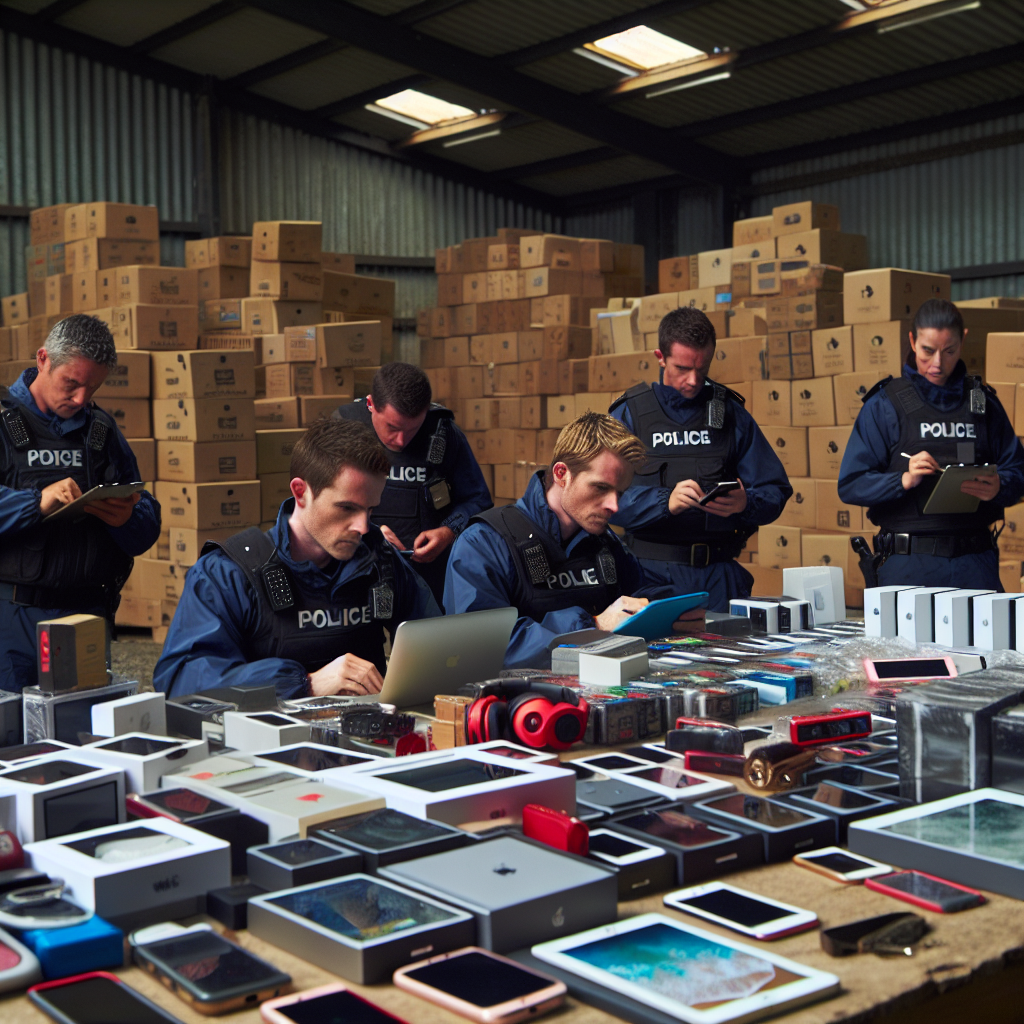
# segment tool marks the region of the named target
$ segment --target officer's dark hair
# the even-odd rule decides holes
[[[333,483],[343,468],[348,466],[373,475],[386,476],[392,464],[386,450],[373,430],[367,426],[350,420],[321,418],[315,421],[296,443],[290,460],[290,477],[304,480],[312,490],[314,497]]]
[[[670,355],[672,346],[678,344],[700,351],[716,347],[716,334],[715,329],[708,317],[700,310],[687,306],[670,311],[661,320],[658,331],[659,350],[666,358]]]
[[[99,365],[111,368],[117,366],[117,354],[112,334],[106,323],[95,317],[84,314],[75,314],[56,323],[43,344],[53,368],[63,365],[76,356],[82,356]]]
[[[962,340],[964,333],[964,324],[962,315],[955,304],[947,300],[932,298],[924,302],[918,310],[913,320],[911,331],[916,342],[919,330],[924,329],[953,330]]]
[[[420,367],[407,363],[393,362],[381,366],[375,373],[371,387],[371,395],[375,409],[380,412],[389,404],[400,414],[406,417],[415,417],[425,412],[432,402],[432,390],[428,376]]]

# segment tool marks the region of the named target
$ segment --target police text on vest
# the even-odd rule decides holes
[[[946,423],[934,422],[934,423],[920,423],[920,433],[921,439],[930,436],[934,438],[944,437],[949,438],[975,438],[975,425],[971,423]]]
[[[425,482],[427,478],[425,467],[404,466],[392,466],[388,475],[388,479],[397,482]]]
[[[661,445],[698,445],[711,443],[709,429],[689,430],[665,432],[656,432],[652,434],[652,448]]]
[[[372,620],[372,614],[370,606],[364,606],[333,610],[328,609],[304,610],[298,611],[298,622],[300,630],[309,627],[318,629],[353,626],[363,624],[369,624]]]
[[[64,449],[29,449],[28,454],[28,465],[71,467],[81,467],[83,463],[83,449],[72,450]]]
[[[569,589],[584,586],[597,586],[601,583],[597,578],[595,568],[587,568],[582,570],[571,570],[549,575],[546,582],[549,589]]]

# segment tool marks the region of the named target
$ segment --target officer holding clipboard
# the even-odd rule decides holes
[[[856,421],[842,461],[838,489],[842,502],[868,506],[868,518],[881,529],[874,546],[878,585],[950,586],[1000,590],[998,553],[990,525],[1003,517],[1003,507],[1017,503],[1024,494],[1024,451],[993,389],[968,373],[960,356],[965,333],[962,315],[951,302],[931,298],[918,309],[909,336],[911,350],[899,378],[887,377],[869,391]],[[959,494],[976,500],[948,500],[939,492],[929,501],[946,466],[998,465],[998,471],[962,472]]]

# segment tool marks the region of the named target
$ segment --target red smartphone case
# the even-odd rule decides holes
[[[869,712],[859,711],[840,711],[823,714],[801,715],[790,717],[788,721],[790,741],[802,747],[807,747],[852,740],[870,736],[872,732],[871,716]]]
[[[542,805],[530,804],[523,807],[523,834],[527,837],[544,843],[556,849],[584,856],[589,852],[589,829],[582,821],[567,814]]]
[[[926,910],[937,913],[951,913],[985,903],[985,897],[978,891],[920,871],[906,871],[864,880],[865,887],[889,896],[899,899]],[[887,879],[897,875],[907,875],[916,874],[963,893],[965,897],[955,898],[945,904],[937,903],[885,884]],[[966,898],[973,896],[973,900]]]

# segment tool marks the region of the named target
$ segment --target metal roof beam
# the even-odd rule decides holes
[[[37,11],[35,16],[45,20],[53,21],[82,5],[87,0],[52,0],[54,1]]]
[[[677,144],[669,133],[633,118],[600,107],[589,100],[518,72],[492,60],[402,26],[342,0],[328,6],[313,0],[250,0],[251,5],[423,72],[482,94],[509,106],[560,125],[604,143],[663,164],[699,182],[716,183],[736,177],[740,169],[734,159],[697,143]]]
[[[331,118],[362,107],[377,100],[403,90],[420,86],[430,81],[429,75],[415,74],[379,85],[314,109],[311,113],[324,118]]]
[[[458,7],[463,6],[472,0],[420,0],[422,1],[389,16],[388,20],[398,25],[412,25],[447,12]]]
[[[612,147],[598,147],[530,163],[517,165],[491,172],[494,176],[504,179],[521,179],[580,167],[620,157],[624,154],[620,150]]]
[[[136,53],[146,54],[177,41],[223,19],[239,10],[243,5],[241,0],[220,0],[220,1],[190,17],[175,23],[162,30],[136,42],[127,48]]]
[[[333,39],[322,40],[237,75],[226,80],[230,85],[245,88],[287,72],[346,48],[344,43]]]

